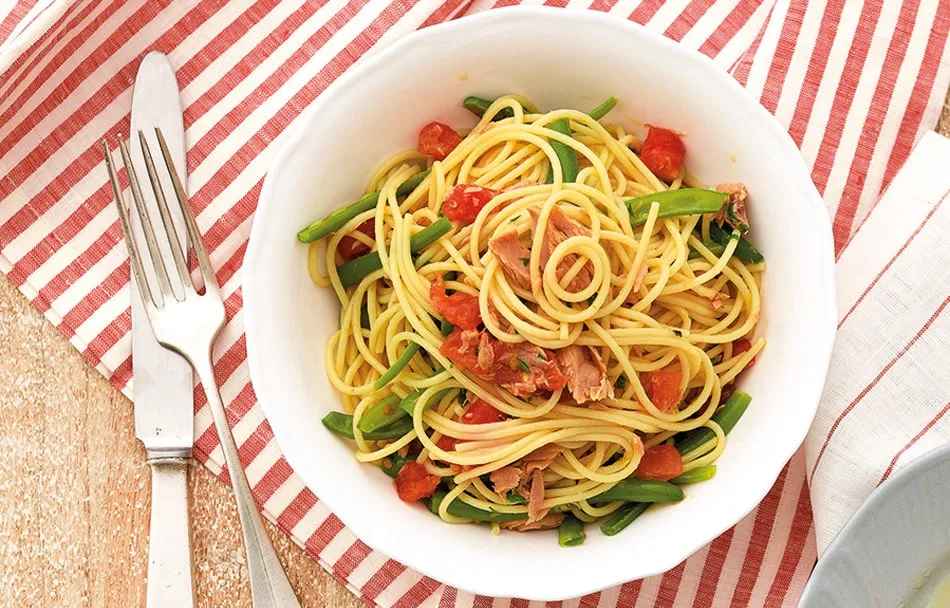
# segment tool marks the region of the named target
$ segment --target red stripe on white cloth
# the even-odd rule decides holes
[[[900,458],[945,416],[950,408],[950,402],[944,405],[931,420],[895,454],[882,475],[879,484],[887,480],[895,468]]]
[[[17,27],[26,17],[30,11],[36,4],[38,0],[19,0],[12,5],[9,11],[0,20],[0,46],[11,36]]]
[[[414,7],[415,3],[336,0],[335,16],[312,31],[298,50],[284,47],[288,35],[317,23],[312,18],[326,3],[289,6],[263,0],[249,7],[187,2],[146,6],[94,0],[61,6],[54,24],[0,68],[5,78],[0,115],[0,261],[12,280],[96,363],[112,362],[103,368],[118,387],[125,387],[132,373],[128,352],[127,272],[94,139],[127,126],[129,86],[143,48],[130,48],[133,40],[171,52],[185,96],[193,202],[221,282],[236,281],[227,295],[227,345],[216,360],[216,373],[227,396],[229,421],[242,436],[240,454],[256,478],[255,496],[274,509],[265,513],[370,605],[491,605],[493,601],[444,587],[376,554],[356,539],[302,485],[278,452],[249,383],[240,314],[239,268],[254,207],[274,141],[323,89],[399,24],[402,31],[450,19],[465,7],[465,0]],[[655,0],[550,0],[550,4],[620,13],[691,45],[722,62],[738,61],[736,75],[773,111],[788,105],[790,130],[799,144],[808,132],[822,134],[810,162],[829,183],[835,172],[845,171],[838,224],[851,229],[866,208],[868,193],[887,184],[939,103],[946,86],[947,0],[925,20],[908,18],[915,0],[907,0],[895,28],[860,21],[864,31],[890,37],[884,73],[866,97],[855,98],[842,114],[841,92],[860,79],[861,57],[847,61],[833,43],[843,9],[858,0],[840,0],[821,12],[819,34],[805,36],[801,25],[821,7],[803,0],[693,0],[676,5]],[[770,605],[794,606],[814,557],[810,510],[803,478],[788,476],[788,469],[756,512],[688,561],[666,574],[573,601],[566,605],[710,606],[749,599]],[[881,125],[878,135],[858,138],[854,153],[837,151],[853,107],[872,107],[869,125]],[[195,410],[203,428],[196,449],[212,470],[221,470],[218,443],[199,390]],[[371,6],[378,15],[363,32],[348,32],[345,26]],[[831,119],[812,111],[830,92],[838,101]],[[911,93],[892,73],[895,65],[903,72],[916,68]],[[314,50],[337,43],[338,52],[314,63]],[[803,62],[803,81],[784,88],[784,80]],[[914,55],[913,35],[926,38],[926,50]],[[886,159],[887,170],[868,171],[879,159]],[[850,44],[867,52],[867,39]],[[843,153],[849,162],[842,170],[836,163]],[[201,29],[200,44],[186,36]],[[908,101],[905,109],[891,107],[897,99]],[[230,51],[225,67],[214,63]],[[497,603],[522,607],[524,600]]]

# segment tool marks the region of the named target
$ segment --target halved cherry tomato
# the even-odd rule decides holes
[[[733,356],[737,356],[751,349],[752,344],[749,340],[744,338],[735,342],[733,346]],[[745,367],[744,369],[748,369],[752,367],[756,360],[754,356]]]
[[[465,424],[481,424],[504,421],[506,417],[504,414],[488,403],[480,399],[476,399],[465,411],[461,417],[461,422]]]
[[[685,147],[682,141],[674,131],[667,129],[659,128],[648,125],[649,130],[640,152],[640,158],[650,171],[664,182],[670,183],[674,181],[680,172],[685,154]]]
[[[443,205],[442,210],[443,215],[449,219],[462,225],[467,225],[474,222],[480,210],[493,198],[498,195],[498,191],[475,185],[461,184],[454,187],[450,192]]]
[[[640,479],[656,481],[667,481],[683,474],[683,465],[681,457],[678,451],[674,446],[667,444],[660,444],[647,449],[641,459],[635,474]]]
[[[430,496],[434,493],[441,480],[438,476],[429,474],[423,465],[415,461],[409,461],[404,464],[394,480],[395,487],[400,499],[406,502],[414,502]]]
[[[478,297],[468,294],[458,292],[447,296],[442,276],[439,276],[431,282],[429,296],[432,303],[440,314],[444,316],[447,321],[455,326],[464,330],[475,330],[482,322],[479,307]]]
[[[443,436],[435,443],[438,447],[447,452],[454,451],[455,447],[458,442],[455,438],[448,436]]]
[[[644,372],[640,377],[648,397],[653,404],[663,413],[680,402],[682,394],[680,386],[682,378],[682,371],[662,371]]]
[[[464,139],[451,127],[441,122],[433,121],[423,127],[419,134],[418,148],[421,153],[427,156],[431,156],[437,160],[443,160]]]
[[[366,254],[370,252],[371,248],[361,241],[348,235],[342,237],[337,247],[337,249],[344,261],[348,261]],[[373,238],[375,235],[375,220],[371,218],[358,226],[355,230]]]
[[[480,368],[475,350],[478,344],[478,333],[464,330],[457,327],[448,335],[440,348],[440,353],[462,368],[485,380],[492,380],[493,374],[488,370]],[[471,335],[474,339],[474,343],[467,343],[466,334]]]

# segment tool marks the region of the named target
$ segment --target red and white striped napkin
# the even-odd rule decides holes
[[[823,551],[868,495],[897,469],[927,451],[950,441],[950,387],[946,375],[950,365],[950,190],[950,141],[935,133],[926,134],[874,210],[841,255],[837,265],[839,332],[820,409],[805,445],[819,551]]]
[[[370,606],[528,606],[528,601],[479,597],[444,586],[374,552],[352,535],[304,486],[282,457],[249,383],[243,328],[240,268],[256,202],[269,161],[306,106],[354,62],[414,29],[445,21],[462,13],[515,4],[513,0],[354,0],[258,0],[245,3],[186,0],[25,0],[0,10],[0,269],[117,388],[128,391],[131,376],[128,266],[97,141],[128,129],[132,82],[141,56],[153,48],[168,53],[182,88],[192,202],[225,295],[229,321],[217,345],[216,373],[249,479],[266,515]],[[947,56],[950,0],[675,0],[546,0],[547,5],[603,11],[634,20],[713,57],[785,124],[806,158],[831,213],[839,252],[908,156],[915,142],[935,124],[950,78]],[[795,606],[816,557],[804,452],[795,456],[756,511],[687,561],[665,574],[562,603],[567,606]],[[195,391],[196,453],[210,469],[220,474],[222,458],[202,391]]]

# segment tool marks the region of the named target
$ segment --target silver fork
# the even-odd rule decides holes
[[[148,175],[174,259],[174,268],[167,268],[158,246],[156,232],[143,199],[139,182],[132,165],[127,144],[122,135],[118,136],[120,152],[129,180],[135,211],[140,217],[147,248],[152,260],[158,285],[149,285],[142,263],[138,245],[131,233],[129,217],[108,142],[103,139],[102,146],[129,255],[132,274],[156,339],[160,344],[181,354],[192,365],[204,388],[224,454],[238,508],[247,558],[253,605],[257,608],[300,607],[298,602],[262,524],[226,416],[212,368],[212,346],[225,321],[225,309],[218,284],[177,172],[160,129],[155,128],[157,138],[186,226],[188,241],[195,254],[206,291],[200,295],[191,279],[185,252],[181,247],[147,142],[142,131],[138,132]]]

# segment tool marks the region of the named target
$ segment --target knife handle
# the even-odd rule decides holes
[[[191,459],[179,458],[155,458],[148,461],[152,470],[150,529],[147,581],[147,608],[193,608],[196,604],[193,576],[193,564],[188,492],[188,466]]]

